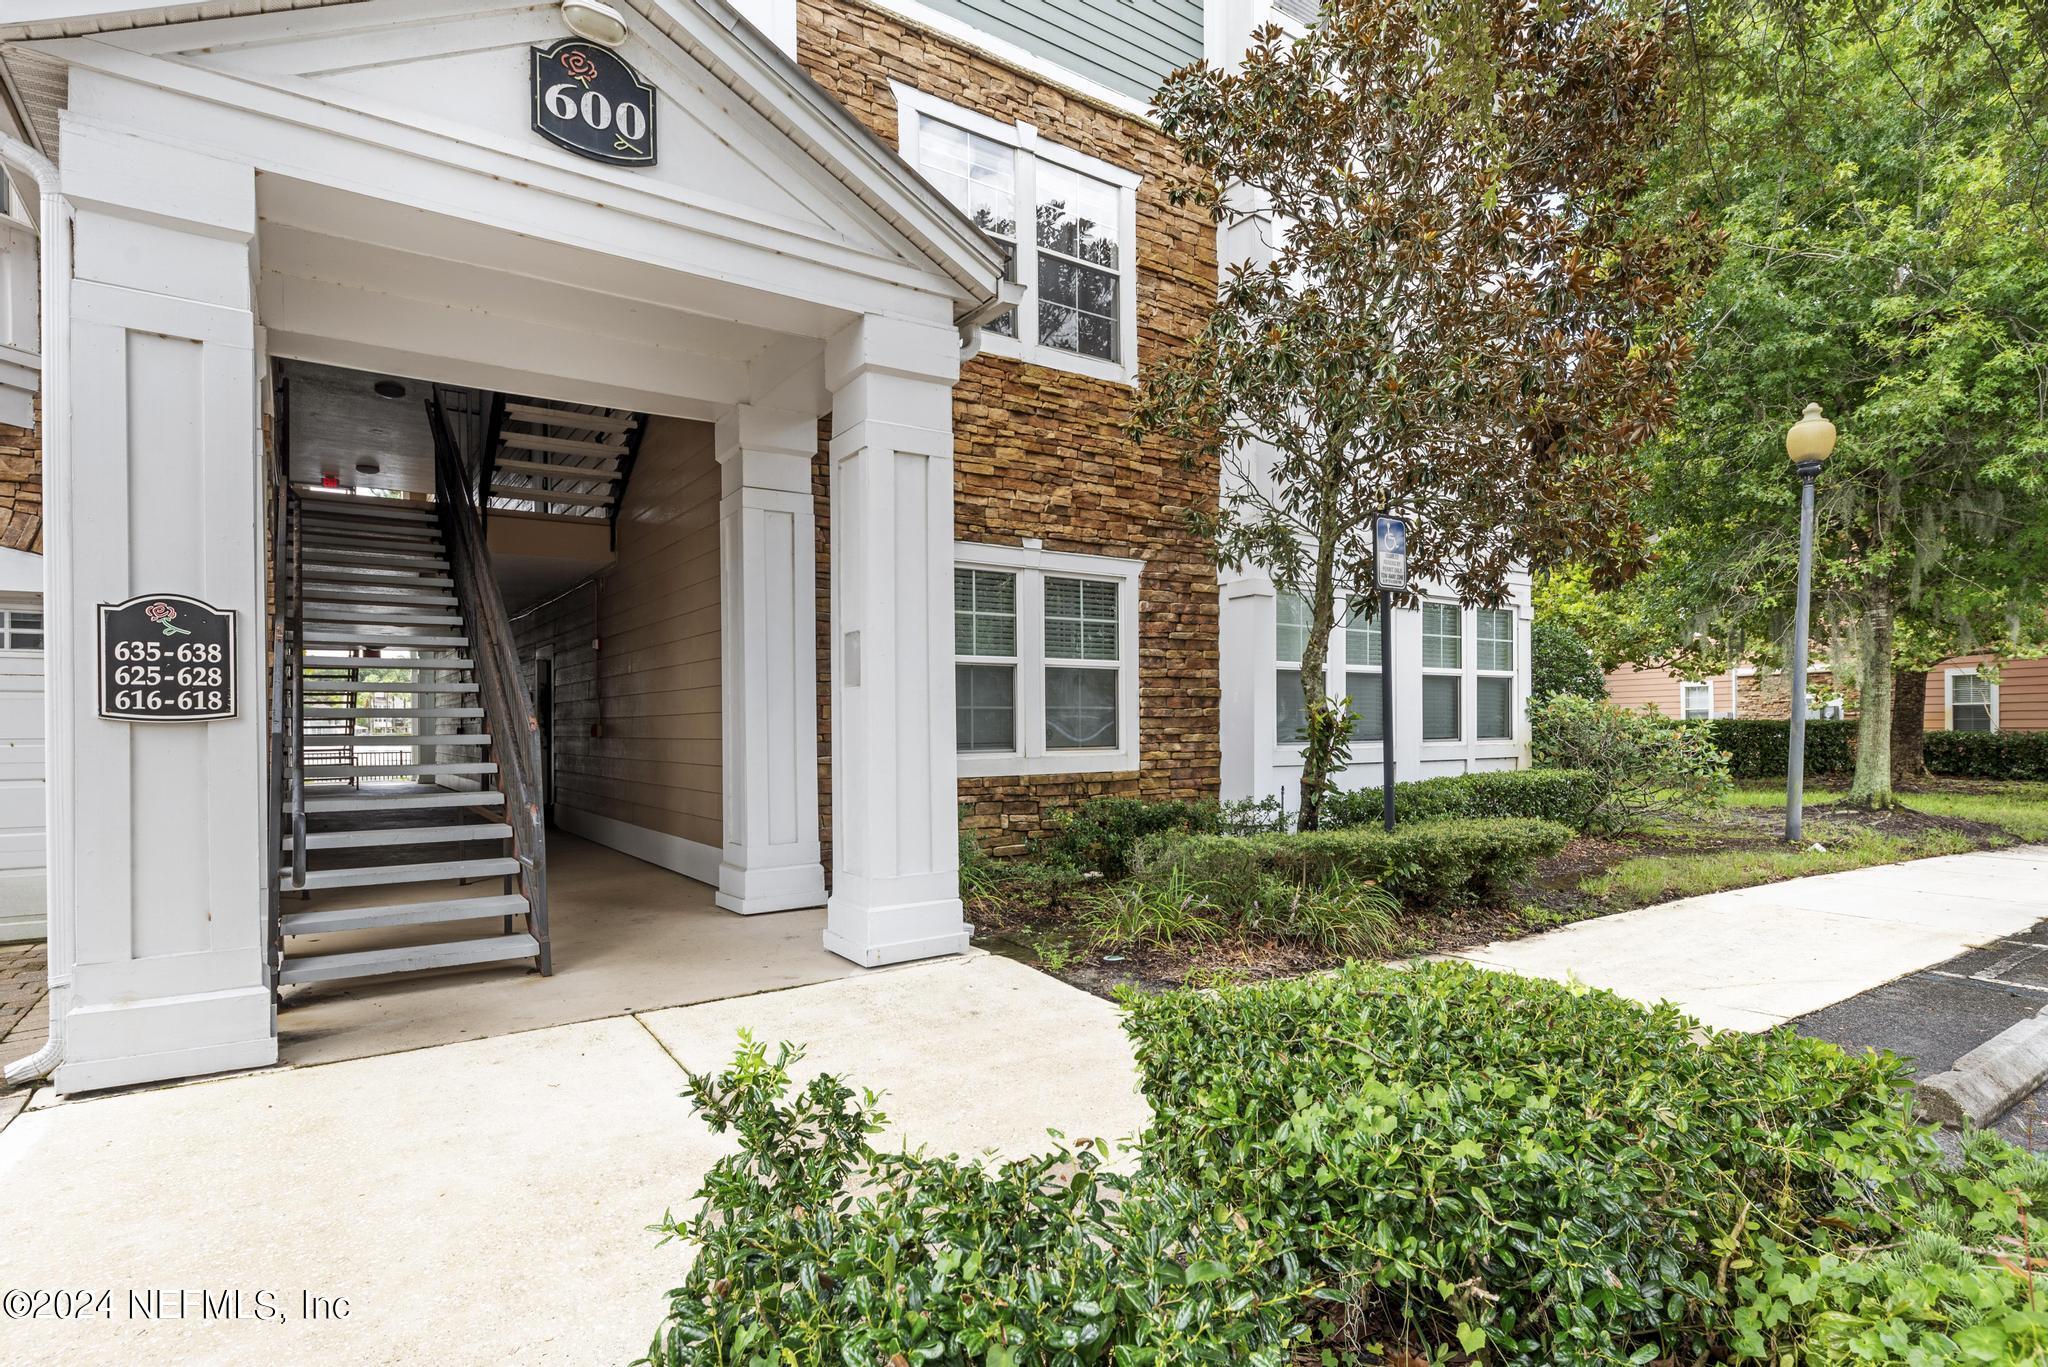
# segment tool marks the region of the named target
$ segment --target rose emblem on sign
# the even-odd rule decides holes
[[[187,629],[173,625],[178,613],[167,603],[159,601],[151,604],[145,611],[145,615],[153,622],[160,626],[165,637],[191,634]]]

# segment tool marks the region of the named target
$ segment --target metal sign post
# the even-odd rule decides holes
[[[1407,523],[1393,515],[1374,518],[1375,586],[1379,593],[1379,625],[1381,652],[1381,700],[1383,816],[1384,829],[1391,833],[1396,827],[1395,800],[1394,658],[1392,623],[1393,595],[1407,590]]]

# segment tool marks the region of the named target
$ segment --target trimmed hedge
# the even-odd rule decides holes
[[[1219,907],[1237,911],[1256,902],[1268,878],[1279,878],[1300,885],[1322,884],[1334,876],[1373,881],[1404,903],[1424,905],[1468,900],[1497,891],[1524,875],[1535,861],[1557,854],[1572,837],[1570,828],[1555,822],[1517,818],[1423,820],[1390,834],[1372,827],[1242,836],[1169,836],[1156,838],[1141,848],[1139,862],[1148,877],[1172,877],[1177,873],[1207,888]]]
[[[1311,1274],[1340,1294],[1345,1324],[1359,1336],[1405,1347],[1409,1359],[1543,1365],[1793,1359],[1800,1304],[1773,1293],[1771,1269],[1805,1250],[1884,1240],[1875,1211],[1912,1158],[1939,1159],[1909,1123],[1904,1065],[1888,1055],[1852,1055],[1788,1031],[1697,1039],[1692,1022],[1669,1004],[1648,1009],[1604,993],[1444,963],[1399,970],[1370,965],[1253,987],[1126,997],[1127,1027],[1155,1121],[1141,1143],[1147,1171],[1229,1201],[1253,1228],[1292,1231]]]
[[[1924,758],[1928,771],[1934,775],[2002,780],[2048,781],[2048,732],[1978,732],[1928,731],[1924,737]]]
[[[1730,776],[1739,779],[1786,778],[1788,770],[1789,722],[1782,720],[1747,719],[1718,719],[1707,724],[1715,744],[1730,754]],[[1854,770],[1854,740],[1858,723],[1853,721],[1807,719],[1804,769],[1807,776],[1848,774]]]
[[[1524,818],[1554,821],[1584,831],[1601,798],[1599,776],[1581,770],[1520,770],[1478,772],[1395,784],[1396,822],[1446,818]],[[1380,788],[1334,793],[1325,803],[1326,824],[1335,827],[1378,825],[1384,813]]]

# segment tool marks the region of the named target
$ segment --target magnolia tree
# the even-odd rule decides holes
[[[1187,165],[1172,193],[1265,246],[1224,273],[1216,305],[1190,347],[1149,371],[1133,427],[1180,440],[1190,460],[1216,462],[1223,474],[1218,508],[1193,516],[1224,564],[1256,567],[1309,605],[1301,674],[1309,725],[1299,820],[1312,829],[1332,777],[1342,706],[1323,696],[1323,664],[1341,599],[1367,597],[1372,580],[1371,516],[1392,511],[1411,520],[1410,571],[1473,604],[1500,605],[1511,567],[1573,561],[1610,580],[1637,567],[1644,537],[1630,507],[1639,487],[1627,456],[1667,421],[1687,343],[1676,322],[1710,252],[1696,221],[1651,221],[1636,212],[1650,152],[1673,124],[1666,31],[1593,0],[1494,6],[1478,14],[1463,0],[1328,0],[1307,37],[1262,29],[1238,68],[1193,65],[1171,75],[1154,100],[1157,117]]]

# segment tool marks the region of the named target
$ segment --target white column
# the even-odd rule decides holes
[[[963,951],[969,939],[958,891],[957,778],[951,621],[953,506],[952,386],[958,374],[958,338],[952,328],[869,317],[828,343],[825,376],[832,395],[831,547],[833,883],[824,945],[856,963],[870,966]]]
[[[69,1092],[266,1064],[277,1057],[266,972],[266,711],[259,398],[251,281],[256,212],[252,169],[74,121],[66,127],[63,184],[78,209],[68,392],[53,395],[72,421],[68,483],[52,495],[61,516],[46,529],[51,583],[65,587],[52,605],[49,640],[51,702],[72,718],[53,752],[53,887],[71,889],[73,983],[56,1086]],[[96,606],[153,591],[186,593],[236,613],[238,714],[231,720],[148,725],[100,719],[97,705]]]
[[[716,451],[721,473],[720,582],[723,788],[723,849],[716,902],[742,915],[819,906],[826,903],[819,827],[815,532],[811,471],[817,443],[817,418],[742,405],[717,422]]]

